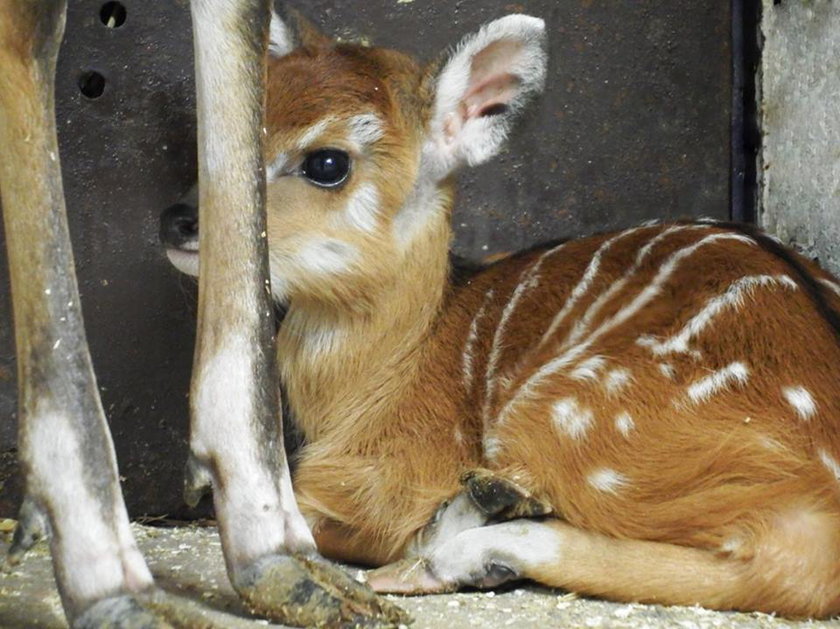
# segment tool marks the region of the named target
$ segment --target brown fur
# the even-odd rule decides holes
[[[282,261],[303,242],[335,236],[360,253],[351,265],[326,277],[288,269],[289,311],[278,338],[278,356],[289,401],[307,441],[299,456],[295,485],[301,508],[313,524],[321,551],[333,558],[378,565],[395,560],[441,502],[458,492],[461,472],[480,466],[492,468],[553,505],[558,533],[570,546],[569,564],[550,557],[529,576],[550,584],[617,598],[822,616],[840,612],[840,482],[820,459],[820,452],[840,462],[840,349],[833,331],[786,261],[744,240],[726,239],[703,245],[679,263],[649,303],[596,338],[567,366],[535,382],[532,377],[549,362],[586,340],[588,333],[570,342],[576,326],[587,322],[589,334],[640,297],[673,254],[728,229],[711,225],[683,226],[659,239],[632,275],[597,310],[590,307],[628,272],[642,249],[671,226],[648,226],[623,236],[605,250],[591,284],[548,338],[541,340],[611,233],[577,240],[548,255],[540,248],[500,259],[459,287],[449,282],[451,182],[443,181],[413,238],[401,244],[394,228],[421,173],[420,153],[431,104],[430,71],[398,53],[347,45],[320,45],[271,62],[269,94],[269,157],[290,151],[293,161],[316,146],[345,147],[343,120],[371,110],[386,121],[385,136],[368,153],[354,154],[354,175],[341,190],[320,190],[295,177],[282,177],[269,186],[269,239],[273,260]],[[775,283],[746,291],[740,305],[723,308],[689,344],[695,352],[656,357],[636,340],[645,335],[668,338],[740,278],[754,275],[791,276],[800,288]],[[334,218],[363,183],[371,183],[379,193],[378,225],[372,234],[336,226]],[[747,382],[728,385],[699,403],[686,397],[690,386],[738,360],[750,370]],[[585,436],[577,439],[557,429],[552,420],[553,404],[568,397],[593,414]],[[800,419],[781,393],[788,386],[803,386],[812,394],[818,411],[807,421]],[[601,467],[619,473],[623,480],[615,490],[598,490],[587,479]],[[328,115],[334,119],[314,146],[294,148],[305,130]],[[633,376],[623,389],[608,393],[604,374],[621,366]],[[573,368],[594,355],[605,361],[592,377],[574,378]],[[471,353],[473,379],[464,376],[465,348],[473,321],[477,332]],[[613,422],[622,411],[633,416],[634,429],[625,437]],[[836,310],[840,298],[825,287],[822,297]],[[712,581],[677,578],[692,569]],[[831,278],[812,264],[799,260],[816,277]],[[623,558],[606,569],[601,557]],[[669,363],[673,376],[664,375],[659,363]]]

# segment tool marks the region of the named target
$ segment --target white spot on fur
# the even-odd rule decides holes
[[[797,290],[797,284],[787,275],[758,275],[742,277],[730,284],[724,293],[709,300],[703,308],[687,322],[678,333],[660,342],[654,337],[646,335],[639,338],[637,343],[650,349],[654,356],[662,356],[672,353],[694,354],[699,356],[699,352],[692,350],[689,346],[689,342],[700,335],[711,323],[714,318],[727,308],[740,309],[744,304],[745,297],[749,296],[755,288],[780,285],[790,290]]]
[[[834,476],[836,480],[840,481],[840,465],[825,449],[819,449],[818,456],[823,464]]]
[[[362,184],[353,193],[348,201],[344,214],[349,224],[353,227],[367,233],[373,233],[376,229],[378,225],[379,211],[379,194],[374,184]]]
[[[806,421],[810,420],[817,412],[817,405],[811,393],[802,386],[796,386],[792,387],[783,387],[782,394],[800,418]]]
[[[668,363],[659,363],[658,368],[661,374],[665,377],[670,380],[674,380],[676,376],[676,371],[672,364]]]
[[[491,289],[485,295],[481,307],[471,321],[469,332],[467,337],[462,355],[462,369],[464,377],[464,385],[466,390],[470,390],[473,384],[474,372],[473,370],[474,360],[473,350],[478,337],[478,326],[485,315],[488,304],[493,298],[495,292]]]
[[[591,410],[581,407],[575,398],[565,398],[553,404],[552,413],[552,419],[555,427],[558,431],[575,440],[582,440],[586,435],[593,423],[594,417]]]
[[[349,140],[355,147],[357,151],[362,151],[383,137],[384,133],[383,123],[380,117],[372,113],[366,113],[351,117],[348,121]]]
[[[631,372],[625,368],[620,367],[611,370],[606,374],[605,383],[607,393],[612,396],[617,394],[624,390],[629,385],[632,380]]]
[[[313,241],[302,246],[296,257],[299,264],[309,272],[326,275],[334,275],[347,271],[356,257],[356,250],[350,244],[334,239],[327,239],[322,241]]]
[[[627,485],[628,481],[626,477],[615,470],[608,468],[601,468],[594,471],[588,475],[587,482],[595,489],[604,493],[617,494],[620,489]]]
[[[599,355],[595,355],[581,362],[570,374],[570,378],[575,380],[584,381],[582,380],[594,381],[598,379],[598,375],[606,363],[606,358]]]
[[[624,437],[628,437],[635,427],[635,423],[631,415],[625,411],[616,416],[615,421],[615,427]]]
[[[454,428],[453,436],[456,444],[463,445],[464,441],[464,437],[463,433],[459,427]]]
[[[690,400],[695,403],[700,403],[706,401],[719,392],[728,388],[734,384],[744,385],[747,381],[749,376],[749,370],[742,362],[733,362],[725,367],[698,381],[689,386],[687,390],[687,395]]]

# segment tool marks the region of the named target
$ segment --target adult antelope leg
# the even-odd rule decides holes
[[[131,598],[152,586],[152,578],[132,536],[118,481],[116,458],[99,398],[85,336],[67,224],[54,119],[54,77],[57,52],[64,28],[65,4],[64,0],[27,1],[7,0],[0,4],[0,181],[12,287],[19,386],[19,447],[27,494],[9,558],[14,561],[39,538],[49,531],[56,579],[67,617],[75,627],[88,626],[104,622],[132,622],[151,627],[157,622]]]
[[[365,620],[372,616],[391,622],[401,621],[401,612],[318,557],[311,533],[295,502],[283,444],[273,344],[274,325],[268,274],[263,156],[263,125],[265,61],[271,0],[192,0],[195,45],[199,134],[200,230],[200,264],[198,338],[191,391],[191,457],[187,469],[186,498],[191,503],[211,484],[227,568],[232,584],[254,610],[290,622],[305,625]]]

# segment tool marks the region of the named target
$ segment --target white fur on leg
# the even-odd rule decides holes
[[[287,466],[278,472],[280,480],[279,488],[261,453],[264,449],[282,448],[282,443],[258,443],[256,427],[251,424],[253,413],[251,403],[253,396],[249,374],[253,373],[253,357],[246,339],[233,337],[211,358],[204,363],[199,379],[195,416],[201,419],[192,426],[191,449],[199,460],[214,460],[219,478],[215,478],[216,506],[220,520],[233,524],[221,527],[222,534],[227,536],[227,547],[233,554],[228,558],[242,567],[264,556],[282,551],[313,550],[314,540],[294,501]]]
[[[438,580],[448,586],[482,586],[493,566],[502,566],[509,570],[512,578],[527,576],[530,570],[536,566],[547,562],[558,563],[562,560],[562,540],[559,531],[545,523],[529,520],[513,520],[508,522],[466,530],[433,550],[427,561],[428,570]]]
[[[63,412],[41,404],[27,420],[28,436],[27,458],[30,464],[30,490],[35,498],[44,503],[52,516],[54,561],[64,572],[64,582],[73,586],[72,597],[75,601],[94,601],[124,590],[137,591],[152,586],[152,577],[133,539],[119,489],[115,486],[116,505],[103,505],[91,491],[80,440],[84,437],[75,430],[73,421]]]

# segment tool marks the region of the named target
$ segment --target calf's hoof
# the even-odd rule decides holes
[[[527,490],[516,483],[489,470],[482,468],[478,468],[465,472],[461,477],[461,482],[474,504],[493,520],[500,521],[521,518],[541,517],[551,514],[553,510],[550,504],[535,497]]]

